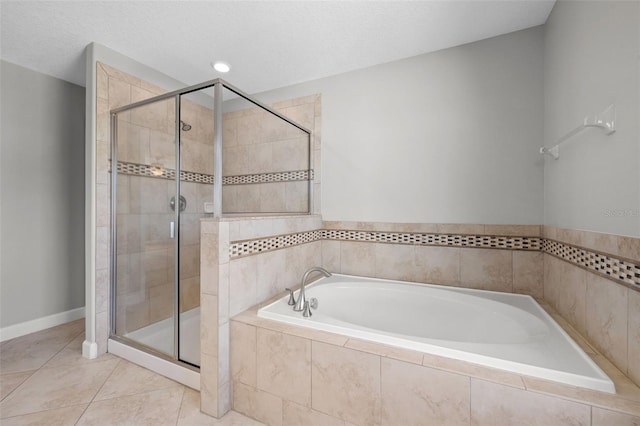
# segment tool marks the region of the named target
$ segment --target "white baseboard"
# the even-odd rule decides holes
[[[83,357],[89,359],[93,359],[97,358],[98,347],[96,342],[92,342],[88,340],[83,341],[82,350]]]
[[[1,342],[35,332],[56,326],[85,317],[85,308],[81,307],[67,311],[47,316],[1,328],[0,329],[0,342]]]

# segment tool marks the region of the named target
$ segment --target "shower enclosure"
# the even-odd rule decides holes
[[[111,110],[111,310],[110,315],[111,339],[196,371],[200,364],[200,218],[234,215],[298,214],[311,212],[313,180],[310,131],[281,114],[253,99],[221,79],[217,79]]]

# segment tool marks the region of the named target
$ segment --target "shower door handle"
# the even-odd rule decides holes
[[[170,223],[170,238],[173,239],[175,238],[175,223],[176,222],[172,221]]]

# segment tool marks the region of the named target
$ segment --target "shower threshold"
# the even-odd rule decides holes
[[[165,356],[151,353],[135,346],[136,343],[155,349],[159,353],[163,352],[169,354],[173,354],[173,319],[169,318],[142,328],[123,336],[126,340],[113,336],[108,341],[108,352],[183,384],[196,390],[200,390],[200,374],[197,368],[172,360]],[[200,308],[198,307],[181,314],[181,326],[180,341],[181,355],[180,359],[194,365],[199,365],[200,359],[199,323],[200,319]]]
[[[200,366],[200,306],[180,314],[180,347],[179,359],[194,365]],[[167,354],[174,354],[173,346],[174,326],[173,318],[171,317],[138,329],[123,336]]]

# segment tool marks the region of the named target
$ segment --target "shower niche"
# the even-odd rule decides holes
[[[113,109],[111,113],[111,278],[110,338],[193,370],[200,366],[200,219],[207,217],[272,215],[309,213],[312,201],[313,175],[310,131],[292,120],[264,105],[222,80],[218,79]]]

